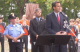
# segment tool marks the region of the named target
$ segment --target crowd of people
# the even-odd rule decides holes
[[[69,21],[71,26],[75,26],[78,32],[77,35],[80,33],[80,18],[76,18],[78,19],[70,19]]]
[[[69,21],[70,25],[69,26],[71,30],[72,31],[67,34],[70,35],[72,36],[69,42],[69,52],[77,52],[78,50],[78,43],[80,39],[80,19],[78,18],[76,19],[70,19]],[[74,48],[71,48],[72,47]]]
[[[3,16],[0,16],[0,40],[2,49],[1,52],[4,52],[4,37],[5,35],[8,39],[9,45],[9,52],[23,52],[23,44],[25,44],[25,52],[28,52],[28,35],[30,35],[30,39],[31,47],[31,49],[32,47],[31,52],[68,52],[67,48],[67,44],[65,45],[57,45],[53,46],[55,48],[53,48],[52,47],[52,45],[47,45],[49,46],[45,45],[36,45],[36,41],[40,35],[48,34],[49,36],[49,34],[58,35],[71,35],[71,38],[68,44],[69,50],[69,52],[75,52],[77,51],[74,51],[78,49],[76,48],[71,49],[71,46],[76,47],[72,45],[76,45],[77,48],[78,39],[80,39],[80,20],[79,18],[75,19],[72,19],[68,20],[68,16],[63,12],[62,11],[62,6],[60,2],[53,2],[52,4],[52,8],[54,11],[46,16],[46,19],[43,18],[42,13],[42,9],[38,8],[35,10],[35,15],[33,19],[31,20],[27,20],[27,15],[23,15],[21,20],[20,18],[19,20],[18,16],[17,16],[13,13],[12,13],[8,16],[9,24],[10,25],[5,25],[7,24],[3,22],[3,18],[4,20]],[[66,24],[64,24],[65,20],[67,21],[67,25],[69,26],[69,28],[68,30],[66,26],[65,26]],[[52,49],[53,49],[54,50],[50,50]],[[46,48],[47,47],[49,48]]]

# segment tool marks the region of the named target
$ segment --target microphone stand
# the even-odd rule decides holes
[[[64,26],[62,27],[66,28],[71,31],[71,34],[72,32],[75,36],[76,37],[75,33],[71,30],[70,25],[69,26],[67,20],[64,20]]]
[[[73,49],[74,51],[77,52],[77,49],[75,44],[77,44],[75,43],[76,36],[75,33],[71,30],[70,25],[68,25],[67,20],[64,20],[64,26],[62,27],[67,28],[68,30],[70,30],[71,33],[74,35],[75,35],[75,37],[71,36],[71,39],[70,40],[72,41],[73,44],[73,46],[71,46],[71,49],[72,47],[76,49]],[[74,39],[75,38],[75,39]],[[73,47],[74,46],[74,47]]]

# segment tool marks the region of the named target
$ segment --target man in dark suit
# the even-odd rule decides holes
[[[67,32],[66,28],[62,27],[64,26],[64,20],[67,20],[68,22],[68,17],[67,17],[61,13],[61,9],[62,7],[60,2],[56,2],[52,3],[52,9],[55,11],[47,15],[46,20],[46,28],[49,33],[49,34],[58,35],[66,35],[67,34],[66,30]],[[54,48],[55,52],[67,52],[67,45],[55,45],[55,50]]]
[[[29,32],[30,30],[30,35],[32,47],[32,52],[39,52],[37,51],[42,52],[43,52],[43,47],[45,46],[38,46],[36,45],[36,41],[39,35],[41,35],[45,28],[45,20],[41,18],[43,17],[41,16],[42,14],[42,10],[39,8],[35,10],[35,18],[30,21],[30,28]]]

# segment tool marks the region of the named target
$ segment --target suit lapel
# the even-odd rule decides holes
[[[64,23],[63,19],[64,19],[62,15],[60,13],[60,24],[62,25]]]
[[[38,23],[35,17],[34,19],[34,23],[37,24],[38,24]]]
[[[43,19],[41,17],[39,24],[40,25],[43,23]]]

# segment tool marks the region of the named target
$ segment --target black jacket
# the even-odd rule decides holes
[[[45,28],[45,20],[41,18],[40,21],[41,22],[37,22],[36,18],[35,18],[31,20],[30,23],[30,29],[29,29],[31,41],[32,42],[36,41],[36,35],[41,35],[41,32],[42,34]]]
[[[61,12],[60,15],[60,25],[59,23],[56,16],[54,12],[53,12],[49,14],[48,14],[46,18],[46,28],[48,33],[49,31],[49,34],[57,34],[55,33],[61,31],[65,31],[67,30],[63,27],[64,25],[64,20],[67,20],[68,22],[68,17],[64,16]]]

